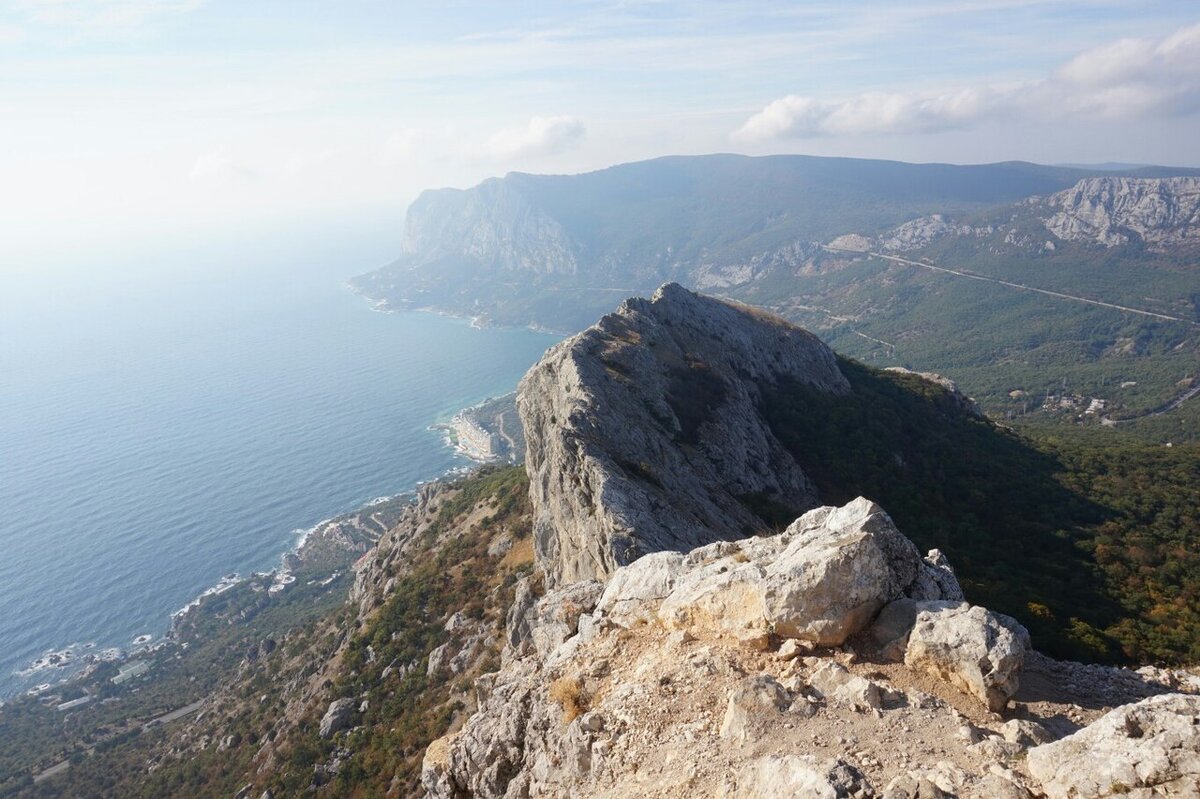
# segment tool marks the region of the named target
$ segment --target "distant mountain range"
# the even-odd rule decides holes
[[[465,190],[443,189],[424,192],[407,212],[402,254],[394,263],[353,281],[359,291],[389,309],[433,308],[498,324],[578,330],[624,295],[647,293],[666,280],[768,307],[822,334],[837,350],[874,363],[949,372],[993,414],[1024,416],[1044,408],[1057,421],[1108,423],[1152,412],[1191,387],[1200,346],[1200,170],[1168,167],[1075,168],[1016,162],[969,166],[798,156],[711,156],[659,158],[574,176],[511,174]],[[1170,427],[1171,438],[1196,436],[1195,424]],[[1167,437],[1159,422],[1139,423],[1136,429]]]

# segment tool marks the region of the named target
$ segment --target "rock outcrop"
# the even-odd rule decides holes
[[[929,216],[921,217],[902,224],[879,236],[876,246],[885,252],[904,251],[922,248],[946,236],[972,237],[980,238],[990,235],[995,231],[990,227],[975,227],[964,224],[956,224],[941,214],[934,214]]]
[[[353,698],[344,698],[333,701],[319,723],[319,735],[323,738],[330,738],[336,733],[346,728],[349,724],[354,712],[355,702]]]
[[[1085,178],[1073,187],[1045,198],[1050,214],[1044,221],[1046,228],[1061,240],[1098,243],[1110,248],[1136,240],[1155,247],[1200,243],[1200,177],[1137,178],[1119,177]]]
[[[1030,645],[1029,633],[1015,619],[965,602],[930,601],[916,603],[916,615],[904,656],[905,665],[944,679],[977,698],[993,711],[1002,711],[1019,686],[1019,673]]]
[[[560,586],[536,601],[524,587],[517,588],[501,671],[478,682],[479,709],[459,731],[437,743],[426,757],[423,782],[431,796],[443,798],[584,795],[592,792],[615,796],[643,795],[636,767],[659,742],[657,729],[677,693],[713,704],[703,719],[681,715],[683,740],[712,750],[724,768],[703,777],[673,770],[659,795],[677,795],[784,796],[801,785],[828,796],[873,796],[869,781],[858,766],[809,757],[778,764],[764,747],[779,730],[848,714],[880,714],[896,708],[940,706],[848,669],[847,664],[827,656],[802,656],[820,647],[840,646],[869,626],[880,609],[908,601],[914,609],[907,624],[919,627],[931,613],[944,611],[967,656],[979,655],[978,672],[992,659],[999,683],[956,662],[933,672],[950,696],[973,692],[978,682],[994,692],[1011,685],[1019,662],[1003,659],[989,642],[997,636],[997,615],[938,597],[911,600],[905,592],[930,590],[932,571],[941,576],[951,593],[961,593],[943,556],[924,560],[879,507],[861,497],[840,508],[824,507],[808,512],[778,536],[712,543],[686,553],[658,551],[617,569],[605,586],[591,580]],[[1004,755],[1023,751],[997,731],[992,748]],[[920,660],[904,680],[923,679],[925,662]],[[777,765],[777,783],[767,777],[765,761]],[[910,637],[925,640],[915,627]]]
[[[538,598],[538,575],[520,579],[508,614],[500,670],[476,679],[474,710],[425,752],[421,781],[432,799],[534,799],[563,796],[646,797],[883,797],[887,799],[1081,799],[1128,790],[1139,796],[1195,796],[1200,698],[1160,695],[1192,684],[1176,676],[1057,663],[1032,652],[1029,633],[1013,618],[968,603],[946,555],[935,549],[923,557],[880,506],[861,496],[842,506],[812,507],[775,535],[752,511],[767,502],[776,508],[815,505],[813,487],[755,410],[760,391],[773,381],[796,380],[838,395],[849,387],[828,350],[802,332],[771,319],[667,285],[650,301],[630,301],[595,327],[551,350],[523,381],[518,402],[527,433],[536,560],[548,589]],[[445,624],[465,642],[470,622],[455,614]],[[1153,697],[1105,716],[1108,708]]]
[[[1200,797],[1200,696],[1167,693],[1115,709],[1091,725],[1059,741],[1035,747],[1028,752],[1028,767],[1033,777],[1039,781],[1048,799],[1089,799],[1119,795],[1133,796]]]
[[[652,620],[672,630],[722,630],[734,635],[757,632],[826,645],[839,645],[869,624],[882,607],[914,590],[929,591],[932,580],[922,579],[932,567],[921,559],[914,545],[898,531],[882,508],[860,497],[840,508],[822,507],[806,513],[779,535],[706,545],[687,554],[664,552],[649,555],[617,571],[607,584],[597,606],[598,615],[624,626]],[[950,590],[960,594],[956,581]]]
[[[763,508],[786,508],[796,513],[818,504],[814,487],[759,414],[757,404],[762,387],[789,379],[839,395],[850,389],[831,351],[813,335],[760,312],[694,294],[668,283],[649,300],[631,299],[591,328],[551,349],[520,383],[518,405],[527,438],[527,464],[535,513],[535,552],[550,585],[606,576],[645,553],[663,550],[686,551],[711,541],[735,539],[770,529],[760,514]]]
[[[491,178],[472,190],[444,189],[424,192],[410,207],[406,215],[402,248],[406,257],[418,256],[423,263],[462,262],[485,263],[502,270],[526,271],[532,273],[574,273],[577,268],[575,245],[561,223],[517,187],[503,180]]]
[[[885,371],[903,374],[915,375],[946,390],[957,406],[962,410],[976,416],[983,417],[984,415],[977,402],[972,398],[963,393],[959,388],[956,382],[940,374],[932,372],[916,372],[903,367],[887,367]]]

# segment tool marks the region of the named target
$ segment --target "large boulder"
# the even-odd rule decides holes
[[[320,721],[318,733],[321,738],[330,738],[336,733],[348,727],[353,716],[355,705],[354,698],[343,698],[334,701],[329,705],[326,712]]]
[[[647,553],[664,550],[687,551],[712,541],[736,539],[771,529],[755,509],[783,506],[799,513],[818,504],[813,485],[758,411],[764,389],[791,380],[836,395],[850,390],[831,350],[812,334],[764,312],[695,294],[675,284],[666,284],[650,300],[630,299],[589,329],[551,348],[522,380],[517,404],[527,439],[526,464],[534,510],[534,552],[550,586],[605,576]]]
[[[727,553],[680,575],[658,614],[667,626],[727,629],[763,628],[783,637],[807,640],[822,645],[838,645],[868,624],[883,605],[901,596],[920,573],[921,560],[915,547],[897,529],[884,511],[869,500],[859,498],[840,508],[822,507],[805,514],[778,537],[766,540],[752,539],[734,545],[711,545],[690,556]]]
[[[786,549],[764,568],[763,595],[766,612],[776,632],[782,636],[805,639],[824,645],[840,645],[846,638],[864,628],[885,604],[901,596],[921,572],[921,559],[914,545],[898,531],[889,516],[877,505],[861,497],[840,508],[821,507],[804,515],[787,529],[794,537]]]
[[[1200,797],[1200,695],[1164,694],[1114,709],[1087,727],[1061,740],[1029,749],[1027,760],[1028,771],[1041,785],[1042,792],[1050,799],[1088,799],[1121,795],[1175,797]]]
[[[712,543],[687,554],[656,552],[614,572],[597,605],[596,614],[624,626],[656,619],[668,628],[741,634],[749,630],[809,641],[819,645],[839,645],[869,624],[882,607],[909,594],[929,572],[914,545],[897,530],[893,522],[879,506],[861,497],[841,507],[821,507],[803,515],[778,536]]]
[[[916,603],[916,618],[908,640],[903,662],[912,669],[926,672],[949,682],[960,690],[977,698],[992,712],[1001,711],[1018,689],[1019,674],[1030,646],[1029,633],[1015,619],[965,602],[930,601]]]

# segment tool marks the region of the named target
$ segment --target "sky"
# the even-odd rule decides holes
[[[719,152],[811,154],[968,163],[1021,159],[1046,163],[1124,162],[1200,166],[1200,4],[1192,0],[921,0],[917,2],[761,2],[757,0],[562,0],[551,2],[228,0],[0,0],[0,271],[130,245],[335,218],[394,219],[399,231],[405,206],[424,188],[467,185],[511,171],[578,172],[661,155]]]

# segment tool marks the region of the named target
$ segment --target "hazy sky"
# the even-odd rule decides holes
[[[81,252],[98,242],[151,241],[183,231],[214,231],[293,218],[401,211],[421,188],[472,183],[508,171],[578,171],[665,154],[715,152],[832,154],[930,161],[1151,162],[1200,166],[1200,2],[1083,0],[926,0],[922,2],[739,2],[645,0],[541,3],[260,0],[0,0],[0,269],[16,260]]]

